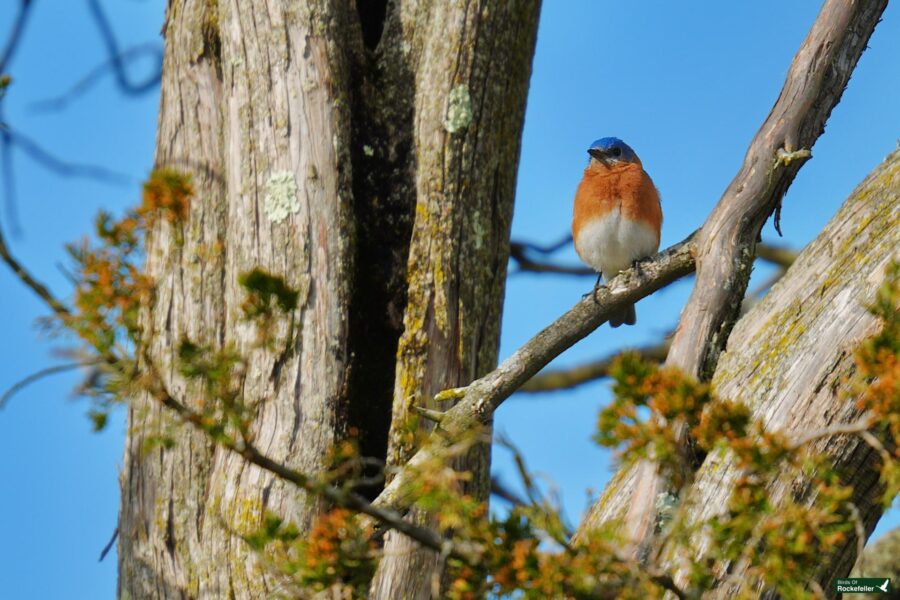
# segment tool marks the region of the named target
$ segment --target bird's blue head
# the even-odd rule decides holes
[[[605,137],[597,140],[592,143],[587,152],[592,158],[597,160],[607,166],[620,162],[634,162],[638,161],[637,156],[633,149],[620,139],[615,137]]]

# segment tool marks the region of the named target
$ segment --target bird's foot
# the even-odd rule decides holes
[[[631,267],[636,270],[638,275],[643,278],[643,271],[642,266],[645,259],[646,258],[637,259],[632,262]]]
[[[594,299],[595,303],[598,303],[599,301],[597,297],[597,292],[602,289],[606,289],[608,287],[604,284],[599,283],[594,286],[592,290],[582,295],[582,300],[590,296]]]

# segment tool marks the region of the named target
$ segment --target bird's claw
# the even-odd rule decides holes
[[[633,260],[631,264],[631,268],[636,270],[637,274],[643,278],[643,271],[642,266],[645,258]]]
[[[596,284],[592,290],[582,295],[582,299],[592,296],[595,302],[600,302],[597,298],[597,292],[602,289],[606,289],[608,287],[604,284]]]

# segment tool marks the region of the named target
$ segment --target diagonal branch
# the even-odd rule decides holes
[[[29,137],[19,131],[7,128],[3,132],[9,136],[9,142],[20,149],[41,165],[62,177],[83,178],[93,179],[101,182],[119,185],[125,184],[135,179],[131,176],[114,171],[102,166],[83,163],[68,162],[56,156]]]
[[[478,426],[490,423],[494,412],[507,398],[553,359],[605,322],[611,313],[642,298],[692,272],[694,268],[694,242],[690,237],[618,276],[607,286],[600,287],[593,296],[585,298],[520,348],[493,371],[463,388],[442,393],[442,397],[463,398],[456,405],[445,413],[436,431],[429,440],[396,475],[374,502],[378,506],[405,508],[414,501],[407,489],[419,465],[426,463],[448,446]]]
[[[144,43],[124,49],[119,55],[108,58],[92,69],[66,91],[59,95],[32,103],[30,107],[34,112],[56,111],[64,109],[72,102],[84,94],[110,70],[118,71],[124,65],[145,56],[152,56],[160,69],[162,61],[162,53],[157,43]],[[155,84],[159,82],[160,73],[158,70],[151,79]],[[143,86],[138,87],[143,90]]]
[[[6,241],[1,228],[0,231],[0,258],[26,286],[30,289],[49,306],[52,311],[59,317],[64,318],[71,316],[71,310],[56,298],[45,285],[32,276],[30,272],[12,255],[6,243]]]
[[[540,373],[529,380],[518,389],[516,393],[536,393],[571,389],[588,382],[603,378],[608,376],[610,367],[619,353],[615,354],[571,368],[554,370]],[[669,346],[668,341],[639,348],[635,351],[645,360],[656,362],[661,362],[665,359]]]
[[[52,375],[69,371],[91,365],[92,361],[82,362],[66,363],[45,368],[31,374],[21,379],[8,388],[0,397],[0,409],[4,408],[11,397],[26,387],[44,378]]]
[[[154,72],[143,81],[134,82],[130,79],[127,68],[127,55],[121,51],[112,28],[99,0],[88,0],[88,5],[92,16],[98,28],[109,58],[110,65],[115,75],[118,86],[127,95],[138,95],[146,92],[159,84],[162,70],[162,53],[157,54],[157,64]]]
[[[529,242],[514,240],[510,241],[510,259],[515,262],[516,268],[511,274],[528,272],[537,273],[548,273],[579,276],[587,276],[596,277],[597,273],[590,267],[565,264],[560,264],[543,259],[532,258],[532,254],[538,254],[544,256],[551,254],[572,243],[571,235],[561,240],[548,246],[543,246]],[[759,243],[756,248],[756,257],[784,269],[788,268],[796,258],[798,252],[785,246]]]
[[[32,0],[20,0],[18,13],[17,14],[5,46],[0,56],[0,75],[5,74],[10,62],[18,47],[28,18],[33,7]]]
[[[759,234],[768,217],[779,210],[781,199],[802,165],[811,156],[809,150],[824,130],[825,122],[838,102],[851,74],[887,4],[886,0],[850,3],[843,0],[827,0],[793,61],[780,96],[749,147],[742,166],[698,234],[697,279],[674,339],[667,362],[703,379],[710,375],[736,318],[747,284]]]
[[[539,393],[571,389],[580,385],[609,376],[609,369],[619,352],[572,367],[541,372],[524,384],[516,393]],[[761,295],[772,287],[785,273],[798,256],[798,252],[787,247],[759,244],[757,248],[757,257],[780,267],[776,273],[748,293],[742,304],[741,315],[745,314],[758,300]],[[644,360],[660,363],[664,362],[670,347],[670,339],[674,332],[669,332],[662,337],[662,342],[634,349]]]

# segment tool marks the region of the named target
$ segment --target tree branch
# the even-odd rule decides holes
[[[823,438],[828,438],[836,435],[849,434],[858,434],[869,431],[875,424],[872,418],[865,418],[849,423],[843,423],[824,428],[818,429],[807,433],[791,443],[790,449],[795,450],[803,446]]]
[[[697,280],[672,344],[667,363],[704,379],[708,378],[727,339],[745,292],[756,241],[763,224],[778,206],[784,194],[809,154],[798,155],[798,150],[811,148],[824,129],[825,122],[836,104],[886,5],[886,0],[850,4],[841,0],[828,0],[794,59],[779,98],[748,149],[743,165],[698,234]],[[793,160],[785,152],[797,155]],[[770,251],[771,258],[780,253]]]
[[[615,353],[602,359],[586,363],[567,369],[558,369],[540,373],[529,380],[518,389],[516,393],[536,393],[570,389],[588,382],[609,376],[609,368],[619,353]],[[665,359],[669,346],[668,341],[636,349],[637,353],[645,360],[656,362],[661,362]]]
[[[516,269],[513,273],[529,272],[540,273],[550,273],[577,276],[596,276],[597,272],[587,266],[565,265],[533,258],[528,254],[535,253],[545,256],[551,254],[572,243],[572,237],[568,236],[557,242],[548,246],[543,246],[529,242],[512,240],[510,244],[510,257],[516,264]],[[788,268],[797,255],[797,251],[784,246],[761,243],[756,246],[756,257],[784,269]]]
[[[32,0],[21,0],[19,4],[19,10],[17,14],[5,46],[0,56],[0,75],[4,75],[12,58],[19,46],[19,43],[32,7],[33,7]]]
[[[126,64],[126,55],[120,49],[111,26],[98,0],[89,0],[88,5],[92,16],[99,29],[102,40],[106,48],[110,65],[116,77],[116,81],[123,92],[129,95],[139,95],[151,89],[159,84],[162,71],[162,53],[157,54],[157,67],[154,73],[143,81],[137,82],[132,82],[128,74]]]
[[[570,368],[541,372],[526,382],[517,392],[522,393],[538,393],[570,389],[595,380],[607,377],[610,366],[618,353]],[[755,298],[771,287],[782,276],[798,256],[798,252],[787,247],[762,243],[757,245],[757,257],[779,267],[778,272],[749,293],[745,299],[742,314],[755,302]],[[595,274],[592,270],[548,264],[538,263],[526,257],[516,258],[521,270],[526,271],[563,273],[576,275]],[[666,341],[636,349],[637,353],[646,360],[660,363],[664,361],[671,345],[668,339],[671,333],[665,336]],[[553,252],[560,247],[559,243],[546,248],[519,242],[513,243],[520,249],[527,247],[543,253]],[[571,242],[571,236],[564,241]]]
[[[47,287],[31,275],[31,274],[11,253],[6,243],[2,230],[0,228],[0,260],[6,263],[17,277],[30,289],[49,306],[56,315],[62,318],[71,317],[71,310],[67,307],[54,296]]]
[[[122,66],[143,56],[149,55],[155,58],[159,68],[161,68],[162,58],[162,53],[157,43],[144,43],[124,49],[118,55],[109,57],[90,71],[63,93],[53,97],[34,102],[30,106],[31,110],[38,112],[62,110],[75,100],[86,92],[110,70],[119,71]],[[155,86],[159,81],[160,73],[158,70],[151,79]],[[138,92],[148,89],[142,85],[138,87]]]
[[[44,167],[64,177],[75,177],[88,178],[107,183],[122,185],[134,180],[134,177],[108,169],[98,165],[68,162],[54,155],[29,137],[18,131],[6,128],[4,133],[8,135],[10,144],[15,145]]]
[[[610,314],[627,304],[631,304],[693,271],[694,265],[692,236],[661,253],[622,273],[606,286],[599,287],[596,293],[581,300],[575,306],[530,340],[492,372],[460,389],[461,401],[444,413],[441,422],[428,441],[397,474],[375,501],[375,505],[399,509],[409,506],[413,500],[407,489],[417,467],[433,458],[443,448],[462,438],[475,427],[490,423],[494,412],[509,396],[557,356],[605,322]]]
[[[798,251],[792,249],[786,246],[767,244],[768,243],[760,243],[756,245],[756,256],[761,259],[772,264],[780,267],[785,270],[793,264],[799,254]]]
[[[11,397],[29,385],[45,377],[56,374],[72,370],[93,364],[90,362],[73,362],[47,367],[29,375],[10,386],[0,397],[0,409],[4,408]]]

